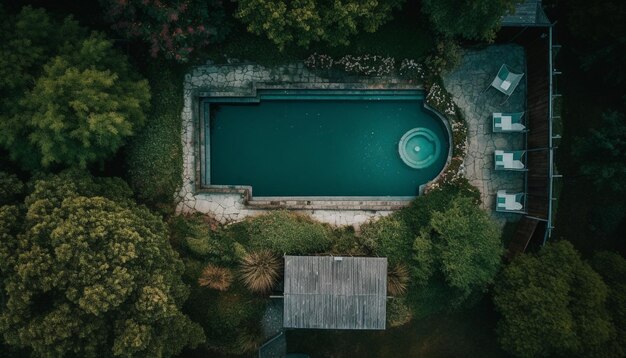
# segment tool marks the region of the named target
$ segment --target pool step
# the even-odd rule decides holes
[[[271,200],[273,199],[252,199],[247,202],[247,206],[254,209],[287,209],[310,210],[359,210],[386,211],[397,210],[409,205],[410,200],[319,200],[291,199]]]

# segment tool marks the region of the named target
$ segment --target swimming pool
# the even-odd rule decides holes
[[[203,186],[251,186],[254,197],[382,197],[409,198],[418,195],[419,187],[433,179],[441,172],[448,158],[450,146],[448,130],[440,117],[423,106],[424,92],[419,90],[274,90],[258,90],[256,97],[205,98],[201,101],[203,120],[204,152],[202,164]]]

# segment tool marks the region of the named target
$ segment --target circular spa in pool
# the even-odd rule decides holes
[[[420,127],[418,128],[414,128],[406,132],[399,141],[399,153],[404,163],[413,168],[418,169],[423,169],[433,164],[439,157],[441,144],[439,139],[432,130],[426,128]]]
[[[207,187],[216,186],[250,186],[254,198],[281,197],[329,197],[344,200],[406,200],[418,195],[420,186],[436,178],[445,166],[450,152],[450,135],[442,118],[424,106],[424,93],[420,90],[276,90],[258,90],[256,97],[219,98],[209,97],[203,99],[203,130],[204,138],[202,168],[203,185]]]

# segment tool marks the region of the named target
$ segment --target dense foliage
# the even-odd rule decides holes
[[[140,39],[150,44],[150,54],[154,57],[162,53],[167,59],[173,59],[179,62],[185,62],[196,49],[206,46],[213,42],[221,41],[229,31],[229,25],[220,0],[187,0],[177,1],[147,0],[99,0],[105,10],[105,17],[113,24],[113,28],[129,39]]]
[[[420,318],[442,311],[452,311],[463,306],[467,307],[477,301],[493,281],[501,266],[501,256],[503,252],[499,227],[478,204],[477,193],[468,185],[445,185],[431,191],[428,195],[418,197],[410,206],[393,214],[362,226],[360,235],[350,241],[355,245],[361,245],[363,254],[387,257],[390,265],[388,269],[388,284],[394,290],[389,292],[395,296],[406,296],[405,304],[412,310],[412,314]]]
[[[626,52],[622,50],[626,44],[626,30],[623,25],[626,14],[626,3],[620,0],[609,0],[588,2],[583,0],[573,0],[564,2],[563,6],[569,9],[566,19],[567,28],[576,41],[572,45],[576,47],[581,57],[582,68],[587,71],[596,72],[605,83],[611,85],[623,85],[626,80],[626,70],[623,65],[626,61]]]
[[[194,216],[175,216],[170,222],[173,243],[182,251],[185,265],[184,280],[191,285],[190,297],[183,310],[196,322],[204,328],[209,348],[216,351],[237,354],[253,352],[262,341],[263,337],[260,327],[261,318],[267,303],[263,297],[269,287],[262,285],[268,283],[273,284],[277,278],[281,260],[275,255],[266,251],[248,253],[241,243],[248,243],[247,222],[238,223],[224,227],[212,225],[199,215]],[[252,292],[251,288],[264,288]],[[246,275],[254,280],[247,282]]]
[[[415,235],[404,221],[394,215],[384,217],[376,221],[366,224],[361,227],[361,235],[364,245],[372,252],[383,257],[387,257],[390,264],[395,264],[408,261],[411,255],[411,248]]]
[[[267,249],[279,255],[288,254],[309,254],[323,251],[328,248],[331,242],[330,233],[327,227],[320,223],[313,220],[306,216],[286,211],[274,211],[267,214],[252,218],[248,223],[248,233],[250,237],[250,247],[258,249]]]
[[[498,326],[498,334],[502,347],[516,356],[524,357],[555,356],[608,357],[604,346],[615,341],[615,327],[606,308],[607,299],[609,291],[602,279],[579,255],[569,242],[563,241],[547,245],[536,255],[528,254],[518,257],[504,270],[495,287],[494,300],[496,307],[503,317]]]
[[[468,198],[457,198],[448,210],[433,212],[429,226],[423,229],[414,242],[413,251],[415,263],[414,272],[414,281],[419,282],[427,282],[434,277],[443,278],[447,286],[453,291],[453,295],[446,298],[454,306],[459,306],[473,295],[482,294],[492,282],[499,271],[503,249],[500,239],[500,231],[498,226],[485,211],[476,206],[474,202]]]
[[[189,291],[181,280],[182,263],[167,241],[167,230],[160,218],[133,203],[129,187],[119,179],[95,178],[81,172],[65,172],[59,175],[45,176],[30,184],[32,190],[24,202],[26,212],[22,213],[14,206],[3,206],[0,212],[0,240],[1,269],[7,299],[0,318],[0,330],[8,344],[29,348],[38,356],[173,356],[186,346],[194,346],[204,340],[203,330],[180,311]]]
[[[0,38],[11,53],[7,60],[0,60],[0,72],[5,73],[11,72],[10,81],[0,90],[9,93],[0,112],[0,144],[9,150],[12,159],[20,161],[27,168],[59,166],[85,166],[90,163],[101,161],[110,156],[145,122],[144,110],[148,103],[150,96],[148,84],[132,71],[126,61],[101,34],[93,33],[89,36],[69,17],[61,26],[51,20],[43,10],[34,10],[26,6],[18,15],[2,18],[3,26]]]
[[[183,167],[183,156],[181,138],[181,113],[183,105],[183,78],[182,69],[178,67],[166,66],[164,61],[152,60],[147,66],[147,74],[152,93],[150,108],[147,113],[149,125],[144,126],[127,146],[125,151],[126,177],[138,199],[152,207],[158,207],[161,211],[172,212],[171,203],[181,184]]]
[[[581,163],[580,169],[581,173],[591,177],[593,182],[598,186],[605,187],[617,193],[621,193],[626,192],[626,159],[626,118],[623,113],[615,111],[607,111],[602,114],[602,118],[601,125],[597,128],[589,129],[589,134],[581,138],[577,138],[577,144],[574,148],[574,155],[580,159]]]
[[[238,0],[238,9],[236,15],[247,27],[248,31],[257,34],[264,34],[282,50],[286,45],[295,43],[300,46],[306,47],[312,42],[322,41],[333,45],[348,44],[351,36],[356,34],[360,31],[373,32],[390,19],[392,10],[399,7],[403,0],[357,1],[335,1],[331,2],[315,0],[304,0],[292,1]]]
[[[591,265],[595,271],[599,273],[608,287],[608,293],[606,307],[610,315],[610,318],[615,328],[615,334],[610,341],[599,347],[597,351],[593,352],[595,356],[612,357],[621,357],[626,356],[626,259],[614,252],[601,251],[596,253],[591,261]]]
[[[472,40],[483,40],[490,41],[494,39],[496,33],[500,26],[500,20],[502,16],[509,12],[514,10],[514,5],[522,0],[422,0],[422,9],[429,17],[431,22],[435,29],[444,35],[449,37],[460,36]]]

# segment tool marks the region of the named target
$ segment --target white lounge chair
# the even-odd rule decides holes
[[[484,91],[486,91],[491,87],[495,88],[507,96],[503,104],[509,99],[511,95],[519,84],[522,77],[523,77],[524,73],[515,73],[511,71],[506,64],[503,64],[489,87]]]
[[[497,192],[496,205],[496,211],[501,212],[519,213],[522,214],[526,213],[525,210],[525,205],[526,193],[518,193],[510,194],[505,191],[507,190],[500,190]]]

